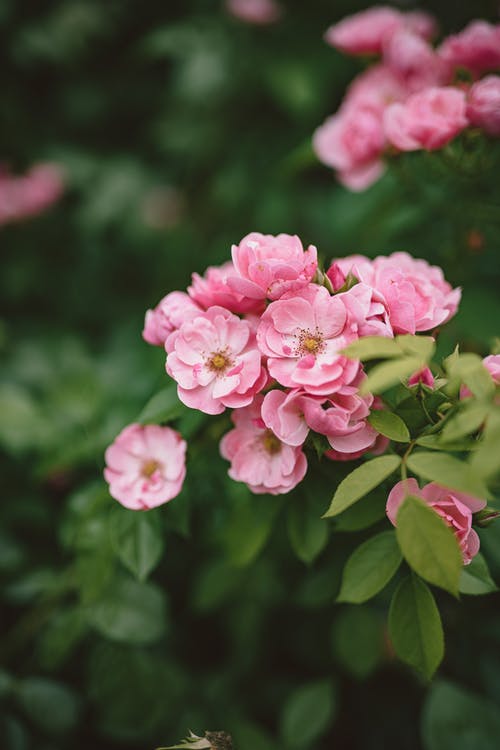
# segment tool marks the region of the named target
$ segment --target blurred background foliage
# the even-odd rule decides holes
[[[330,544],[331,527],[318,520],[330,500],[331,488],[319,470],[303,489],[283,498],[255,497],[228,479],[217,445],[223,425],[185,416],[180,429],[191,440],[187,482],[180,497],[157,511],[132,516],[112,501],[101,478],[104,449],[124,425],[137,418],[146,401],[164,384],[163,355],[140,340],[144,311],[172,289],[187,287],[191,273],[228,258],[230,245],[250,231],[295,233],[317,245],[324,259],[357,251],[371,255],[403,249],[443,266],[450,281],[465,286],[461,311],[439,339],[444,354],[458,341],[466,349],[486,354],[498,332],[500,263],[498,143],[458,144],[441,155],[401,156],[382,181],[361,195],[347,193],[312,156],[310,134],[337,106],[360,65],[327,47],[321,36],[329,24],[369,4],[351,0],[283,1],[283,18],[271,27],[254,27],[237,21],[216,1],[61,0],[0,2],[1,161],[18,174],[37,161],[56,161],[65,171],[66,193],[44,216],[0,227],[2,250],[0,344],[3,362],[0,384],[0,435],[3,494],[0,539],[1,606],[0,737],[2,750],[63,750],[147,748],[170,743],[192,730],[224,729],[232,733],[238,750],[361,748],[496,749],[500,728],[500,625],[497,596],[454,602],[446,593],[439,596],[448,638],[446,661],[431,689],[395,661],[383,627],[390,590],[363,607],[334,605],[343,562],[383,515],[385,497],[372,497],[363,517],[343,515]],[[437,14],[443,33],[458,30],[474,16],[498,21],[498,2],[438,0],[419,5]],[[500,581],[500,528],[494,526],[482,537],[493,574]],[[129,524],[140,524],[141,548],[130,550],[123,543]]]

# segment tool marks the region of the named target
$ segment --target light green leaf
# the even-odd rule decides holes
[[[374,410],[369,414],[368,421],[372,426],[378,432],[392,440],[398,442],[409,442],[410,438],[410,434],[406,425],[398,415],[386,410]]]
[[[400,335],[396,337],[396,340],[401,349],[406,353],[422,357],[427,363],[432,357],[436,347],[435,340],[429,336],[423,336],[411,335]]]
[[[117,506],[111,512],[109,518],[109,525],[112,548],[123,564],[140,580],[145,580],[151,571],[157,564],[161,558],[164,548],[164,543],[160,520],[155,511],[131,511]]]
[[[282,739],[287,748],[306,748],[311,746],[324,732],[333,719],[335,711],[335,694],[332,683],[328,681],[320,681],[306,684],[299,688],[290,696],[285,705],[281,716],[280,725]]]
[[[470,465],[452,456],[440,453],[419,451],[411,454],[407,461],[408,468],[418,476],[428,480],[437,482],[442,485],[451,489],[455,489],[479,498],[489,499],[490,495],[484,483],[473,470]]]
[[[423,435],[415,440],[416,444],[425,448],[438,451],[451,452],[471,451],[477,447],[477,442],[473,440],[464,438],[447,442],[443,442],[441,439],[441,434],[437,433],[433,434]]]
[[[363,396],[369,393],[382,393],[400,382],[419,370],[425,365],[425,361],[421,357],[413,356],[409,356],[392,361],[382,363],[377,365],[370,370],[367,377],[360,386],[360,392]]]
[[[307,564],[311,563],[320,553],[328,542],[329,532],[328,524],[313,512],[311,508],[299,498],[299,502],[293,502],[289,505],[287,517],[287,526],[289,539],[293,549],[301,561]]]
[[[473,595],[481,595],[494,592],[499,589],[491,577],[487,564],[480,552],[473,559],[470,564],[464,567],[461,573],[459,585],[459,591],[464,594]]]
[[[376,595],[389,582],[396,572],[401,562],[402,556],[396,538],[395,532],[391,530],[382,532],[366,541],[357,548],[348,559],[344,568],[340,592],[337,598],[338,602],[362,603]]]
[[[443,443],[453,441],[464,436],[469,435],[477,431],[486,419],[491,407],[488,403],[478,402],[474,399],[470,399],[462,402],[458,412],[451,417],[446,423],[441,434],[440,438]]]
[[[500,462],[498,458],[498,447],[500,443],[500,408],[491,406],[491,411],[486,421],[481,441],[479,442],[478,448],[473,455],[470,462],[471,470],[477,474],[482,478],[488,479],[499,474],[500,470]]]
[[[397,357],[401,356],[402,352],[395,339],[375,336],[363,337],[352,343],[342,351],[348,357],[367,361],[373,359]]]
[[[478,355],[473,353],[465,353],[459,355],[456,359],[446,362],[447,370],[450,378],[457,379],[464,383],[477,398],[490,398],[493,396],[495,389],[494,381]]]
[[[398,512],[396,531],[397,539],[403,555],[412,569],[427,581],[441,587],[456,596],[458,592],[458,584],[463,565],[463,560],[459,545],[452,530],[438,514],[421,499],[410,495],[405,499]]]
[[[429,681],[442,660],[444,653],[444,637],[440,615],[433,596],[427,585],[413,574],[403,580],[395,592],[390,606],[388,623],[390,637],[396,653],[401,660],[420,671]]]
[[[137,421],[142,424],[158,424],[170,421],[179,417],[182,413],[186,411],[186,407],[179,401],[177,394],[177,388],[175,382],[170,384],[152,396],[143,409],[140,414]]]
[[[324,517],[336,516],[376,487],[394,472],[401,464],[400,457],[393,455],[386,455],[371,460],[354,469],[338,486],[333,498],[331,504]]]

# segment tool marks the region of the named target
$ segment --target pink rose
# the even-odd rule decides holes
[[[349,86],[341,106],[341,111],[351,107],[355,108],[360,106],[369,107],[382,115],[386,107],[391,103],[405,100],[410,92],[402,74],[397,70],[383,63],[378,63],[368,68],[356,76]]]
[[[109,485],[110,494],[124,506],[133,510],[147,510],[165,503],[178,495],[181,491],[186,472],[185,463],[186,443],[178,433],[169,427],[150,425],[131,424],[124,429],[107,449],[105,455],[106,465],[104,476]]]
[[[436,483],[430,483],[420,489],[416,480],[411,478],[397,483],[391,491],[388,497],[386,508],[387,515],[393,525],[397,526],[397,516],[400,506],[408,495],[419,497],[439,514],[448,526],[453,530],[461,549],[465,566],[469,564],[474,556],[478,553],[480,544],[479,538],[472,526],[472,514],[478,512],[486,506],[486,501],[465,494],[457,491],[448,489]]]
[[[287,493],[303,480],[307,469],[307,460],[300,446],[293,447],[282,442],[265,425],[261,418],[262,395],[258,395],[251,406],[233,412],[232,420],[236,427],[223,437],[220,446],[222,456],[231,463],[228,475],[236,481],[245,482],[251,491],[257,494],[270,494],[274,495]]]
[[[221,307],[214,306],[180,327],[176,334],[173,349],[167,356],[166,368],[168,373],[178,384],[178,397],[184,404],[208,414],[221,414],[227,407],[236,408],[249,405],[256,394],[267,381],[267,374],[261,364],[261,355],[256,345],[250,324]]]
[[[364,190],[380,178],[385,169],[381,156],[385,145],[385,139],[381,114],[370,106],[353,105],[328,118],[313,134],[313,148],[320,161],[338,171],[339,182],[352,190],[357,191]]]
[[[488,70],[494,70],[500,66],[500,24],[493,25],[481,20],[471,21],[460,33],[450,36],[444,40],[438,50],[439,55],[446,61],[457,67],[464,67],[470,69],[473,73],[478,74]]]
[[[355,460],[368,453],[375,455],[380,455],[386,451],[390,441],[384,436],[378,433],[377,432],[374,441],[367,447],[353,452],[347,452],[334,449],[333,448],[325,452],[325,457],[335,461],[350,461]]]
[[[500,355],[489,355],[483,359],[483,364],[491,376],[495,385],[500,385]],[[463,385],[460,389],[460,398],[472,397],[472,393],[467,386]]]
[[[408,385],[411,386],[419,384],[423,384],[430,388],[434,388],[434,377],[431,371],[427,366],[412,375],[408,379]]]
[[[410,31],[427,40],[434,38],[437,34],[438,30],[436,19],[428,13],[421,11],[414,11],[405,13],[405,25]]]
[[[359,371],[359,362],[347,358],[339,353],[356,336],[343,334],[348,312],[344,304],[338,297],[331,296],[325,288],[311,284],[295,296],[290,295],[270,304],[262,316],[257,335],[258,344],[261,351],[268,359],[269,374],[282,385],[292,388],[300,388],[314,395],[329,395],[342,389],[353,381]]]
[[[408,93],[419,91],[430,86],[441,86],[447,84],[451,79],[451,66],[444,61],[422,37],[407,29],[400,29],[391,36],[384,45],[384,62],[395,72],[403,76]]]
[[[232,257],[236,274],[228,279],[228,283],[235,292],[248,298],[260,301],[266,298],[273,300],[279,299],[285,292],[298,290],[312,281],[317,269],[317,249],[311,245],[305,252],[299,237],[285,234],[274,236],[252,232],[243,238],[239,245],[232,245]]]
[[[394,334],[390,318],[390,311],[383,295],[368,284],[358,283],[346,292],[341,293],[337,296],[343,301],[348,313],[346,327],[346,331],[349,331],[357,337],[370,336],[381,336],[393,338]]]
[[[170,350],[169,336],[175,331],[185,322],[191,320],[201,312],[201,308],[184,292],[174,291],[165,296],[153,310],[147,310],[145,318],[145,323],[142,335],[146,342],[158,346],[167,346],[167,350]]]
[[[466,115],[466,100],[464,92],[454,87],[431,87],[410,96],[404,104],[396,103],[389,106],[386,110],[384,116],[384,125],[387,138],[395,147],[403,151],[409,151],[421,149],[432,150],[439,149],[450,141],[469,124]]]
[[[265,25],[274,23],[279,20],[283,12],[281,6],[274,0],[226,0],[226,7],[228,12],[235,17],[244,22],[257,25]]]
[[[344,273],[352,272],[361,282],[373,288],[378,294],[388,312],[390,323],[395,333],[413,333],[430,330],[447,321],[456,313],[461,295],[461,289],[453,289],[444,278],[442,270],[438,267],[429,265],[426,260],[416,259],[404,252],[398,252],[388,256],[380,256],[371,261],[361,256],[352,256],[336,261]]]
[[[189,296],[199,305],[205,309],[215,305],[223,307],[234,313],[262,312],[264,301],[246,297],[234,291],[228,283],[228,278],[235,275],[235,270],[233,262],[229,261],[218,267],[208,267],[203,278],[196,273],[192,273],[192,284],[188,289]]]
[[[500,76],[490,75],[473,84],[468,94],[467,111],[467,116],[471,124],[481,128],[490,135],[500,137]]]

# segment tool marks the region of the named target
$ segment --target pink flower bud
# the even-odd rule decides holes
[[[467,111],[467,116],[470,120],[471,124],[481,128],[490,135],[500,137],[500,76],[490,75],[473,84],[468,94]]]

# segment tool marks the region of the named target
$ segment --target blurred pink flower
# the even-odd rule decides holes
[[[234,411],[231,416],[235,427],[221,439],[220,450],[223,457],[230,462],[229,476],[236,481],[245,482],[251,491],[257,494],[268,493],[274,495],[287,493],[303,480],[307,469],[307,460],[300,446],[291,446],[281,441],[264,423],[261,417],[262,396],[258,395],[251,406]]]
[[[466,99],[465,94],[462,90],[452,87],[431,87],[410,96],[405,103],[396,103],[389,106],[385,112],[384,117],[385,132],[389,141],[397,148],[403,151],[411,151],[420,149],[433,150],[443,147],[468,125],[466,114]]]
[[[397,514],[405,498],[409,495],[415,496],[420,498],[438,513],[444,521],[453,531],[459,543],[465,565],[469,564],[474,556],[478,553],[480,545],[479,537],[472,527],[472,514],[486,507],[486,501],[444,487],[436,483],[429,483],[421,489],[415,479],[411,478],[397,483],[390,492],[387,502],[386,511],[389,519],[393,525],[397,526]]]
[[[500,67],[500,24],[493,25],[483,20],[476,20],[470,23],[460,33],[447,37],[438,49],[438,54],[446,61],[457,67],[464,67],[477,74]]]
[[[490,135],[500,137],[500,76],[494,75],[490,75],[473,84],[468,93],[467,108],[467,116],[471,124],[481,128]]]
[[[283,8],[274,0],[226,0],[226,8],[229,13],[238,19],[247,23],[258,25],[266,25],[274,23],[280,19],[283,13]]]
[[[169,427],[161,427],[154,425],[131,424],[124,429],[107,449],[105,455],[106,465],[104,476],[109,485],[110,494],[124,506],[133,510],[144,510],[156,507],[176,497],[181,491],[186,472],[185,463],[186,443],[178,433]]]
[[[42,213],[59,199],[64,190],[63,172],[57,164],[47,163],[42,163],[31,167],[29,171],[23,176],[12,176],[4,169],[0,169],[0,225],[38,215]]]
[[[185,323],[178,329],[172,349],[167,356],[166,368],[168,373],[178,384],[178,396],[184,404],[208,414],[221,414],[227,407],[238,408],[249,405],[267,381],[267,374],[261,363],[261,355],[257,347],[251,325],[222,307],[214,306]]]
[[[416,92],[431,86],[442,86],[448,84],[451,80],[452,67],[444,59],[437,55],[434,49],[420,36],[404,27],[393,34],[384,45],[384,61],[394,73],[396,72],[403,76],[408,92]]]
[[[500,385],[500,355],[489,355],[483,359],[483,365],[490,374],[495,385]],[[468,387],[463,384],[460,389],[460,398],[472,397],[472,393]]]

